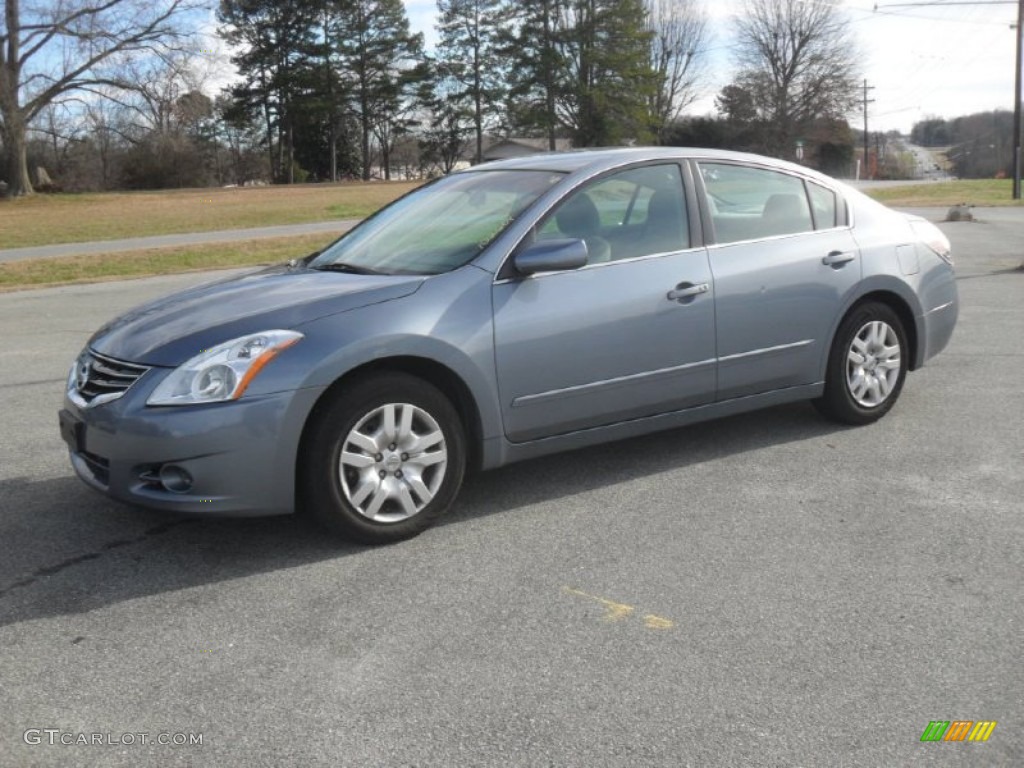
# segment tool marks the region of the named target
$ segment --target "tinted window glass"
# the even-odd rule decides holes
[[[808,181],[807,185],[815,222],[816,229],[827,229],[837,226],[837,202],[835,193],[829,189]]]
[[[563,178],[562,174],[543,171],[480,171],[454,174],[410,193],[352,230],[326,249],[310,266],[323,269],[342,264],[361,269],[390,274],[432,274],[445,272],[466,264],[475,257],[536,199]]]
[[[802,179],[779,172],[733,165],[702,163],[700,166],[718,243],[724,243],[812,231],[814,227],[807,196]]]
[[[608,176],[583,187],[562,203],[550,214],[539,230],[539,238],[581,238],[588,244],[589,264],[682,250],[690,246],[688,221],[680,171],[678,165],[670,164],[633,169]]]

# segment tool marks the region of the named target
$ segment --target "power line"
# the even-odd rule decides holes
[[[1013,200],[1021,200],[1022,149],[1021,145],[1022,111],[1021,93],[1024,76],[1022,72],[1022,53],[1024,53],[1024,0],[952,0],[948,2],[939,2],[922,0],[917,2],[895,3],[882,7],[891,7],[926,6],[931,7],[996,5],[1017,4],[1017,23],[1015,28],[1016,38],[1014,109],[1014,129],[1013,143],[1014,149]],[[865,102],[867,84],[865,80]],[[874,10],[878,11],[877,3]],[[865,117],[867,112],[865,103]]]
[[[920,2],[890,3],[883,6],[875,5],[873,10],[877,11],[880,8],[913,7],[936,7],[969,6],[994,5],[1011,5],[1016,4],[1016,0],[956,0],[949,2],[928,2],[924,1]]]
[[[1021,200],[1021,83],[1024,78],[1021,68],[1021,55],[1024,50],[1024,0],[955,0],[943,3],[924,1],[920,2],[892,3],[885,7],[894,8],[912,6],[921,6],[940,7],[958,5],[1017,5],[1017,52],[1014,63],[1014,200]],[[864,80],[864,125],[867,126],[867,81]],[[879,10],[877,3],[874,9]]]
[[[849,6],[846,10],[864,14],[864,18],[854,19],[850,23],[862,23],[886,17],[912,19],[934,22],[964,24],[964,23],[983,26],[1005,26],[1005,22],[987,20],[950,18],[941,16],[931,16],[912,13],[884,10],[891,7],[898,7],[887,5],[881,6],[876,4],[872,9]],[[931,7],[944,7],[946,3],[931,3]],[[1012,0],[1001,0],[1001,2],[1008,2],[1012,4]],[[921,7],[926,4],[922,4],[916,7]]]
[[[944,83],[933,84],[920,87],[915,80],[917,76],[927,70],[928,62],[922,62],[911,72],[901,77],[898,86],[883,86],[878,89],[887,91],[895,90],[900,94],[906,94],[905,98],[894,98],[894,100],[903,101],[910,99],[925,101],[934,94],[946,88]],[[968,55],[966,59],[956,58],[962,71],[971,71],[973,67],[985,54],[985,50],[980,49]],[[963,49],[969,52],[979,35],[979,30],[975,30],[973,34],[964,40]],[[941,59],[954,58],[958,52],[951,50],[948,56],[944,55]],[[927,78],[931,83],[935,82],[934,75]]]

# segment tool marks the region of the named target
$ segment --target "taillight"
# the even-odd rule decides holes
[[[919,238],[921,242],[947,263],[953,265],[950,242],[943,232],[930,222],[923,219],[911,219],[910,224],[915,233]]]

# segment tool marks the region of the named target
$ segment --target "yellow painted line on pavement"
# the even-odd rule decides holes
[[[670,629],[674,627],[675,625],[673,621],[669,619],[651,614],[649,614],[644,616],[644,621],[647,628],[659,630]]]
[[[606,610],[601,620],[608,622],[616,622],[629,618],[636,610],[634,606],[618,602],[582,591],[565,585],[562,590],[567,594],[584,598],[601,604]],[[653,614],[645,614],[643,618],[645,627],[654,630],[664,630],[673,628],[676,624],[672,620]]]
[[[603,620],[611,622],[624,619],[631,615],[635,609],[632,606],[616,602],[578,590],[565,586],[564,591],[568,593],[595,601],[603,605],[606,610]]]

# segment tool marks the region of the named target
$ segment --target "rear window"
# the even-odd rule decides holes
[[[783,172],[728,164],[701,163],[700,167],[717,242],[727,243],[814,231],[815,225],[803,179]]]

